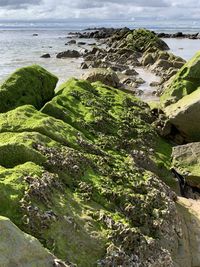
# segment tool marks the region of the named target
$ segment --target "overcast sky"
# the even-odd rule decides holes
[[[200,0],[0,0],[0,19],[29,19],[27,20],[36,19],[69,19],[73,18],[86,19],[106,19],[133,20],[142,17],[153,19],[190,19],[194,20],[200,18]]]

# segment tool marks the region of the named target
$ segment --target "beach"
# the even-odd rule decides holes
[[[89,48],[87,45],[81,46],[74,45],[66,46],[65,44],[70,40],[68,37],[70,32],[77,32],[75,31],[85,32],[83,27],[87,28],[91,24],[85,24],[85,25],[73,23],[61,25],[53,24],[47,25],[36,23],[36,25],[28,24],[16,24],[0,24],[0,44],[1,50],[0,73],[0,81],[2,81],[17,68],[34,64],[38,64],[46,68],[56,74],[59,78],[59,84],[73,76],[80,77],[85,71],[79,68],[83,58],[75,59],[57,59],[55,54],[68,49],[82,51]],[[200,48],[200,39],[194,40],[178,38],[165,38],[164,40],[169,46],[172,53],[185,59],[186,60],[190,59]],[[123,26],[123,23],[119,24],[109,22],[102,25],[113,26]],[[40,57],[45,53],[49,53],[51,55],[51,59],[45,59]],[[95,42],[95,40],[81,39],[82,42],[91,43]],[[177,30],[168,26],[168,30],[166,27],[166,31],[170,32],[174,32]],[[180,28],[180,30],[185,30],[185,33],[191,32],[191,29]],[[155,28],[155,31],[160,32],[165,29],[164,28]],[[199,29],[194,29],[193,32],[195,32]],[[132,23],[131,27],[134,27],[134,23]],[[37,37],[33,35],[37,33]]]

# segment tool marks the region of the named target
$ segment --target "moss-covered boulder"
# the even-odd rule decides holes
[[[164,182],[176,190],[177,184],[169,171],[170,165],[171,145],[158,136],[151,124],[153,120],[149,106],[133,96],[98,82],[92,84],[84,80],[72,79],[60,86],[55,97],[50,101],[39,111],[31,105],[21,106],[0,115],[0,214],[9,218],[19,227],[26,232],[38,238],[42,243],[46,247],[58,257],[72,264],[83,267],[92,266],[115,266],[122,263],[131,266],[138,264],[143,267],[148,265],[149,260],[154,263],[159,262],[160,266],[170,266],[175,257],[179,238],[176,234],[180,232],[175,205],[176,196]]]
[[[194,143],[190,143],[185,145],[179,146],[177,146],[173,148],[172,157],[173,161],[172,162],[172,166],[177,172],[178,173],[183,176],[188,184],[192,186],[200,188],[200,145],[199,141]]]
[[[127,40],[128,47],[136,49],[137,51],[144,52],[149,48],[153,48],[151,47],[161,50],[168,50],[169,48],[165,42],[161,39],[157,37],[157,36],[154,32],[144,29],[139,29],[135,30],[130,34],[126,37],[126,42]]]
[[[197,52],[194,57],[184,65],[176,75],[177,76],[173,77],[168,86],[164,91],[160,99],[163,106],[167,106],[176,102],[182,98],[183,97],[190,94],[199,88],[200,84],[200,52]]]
[[[29,104],[33,105],[35,108],[39,109],[48,101],[54,96],[54,90],[59,79],[41,67],[36,65],[19,69],[14,73],[1,85],[0,90],[0,112],[5,112],[14,108],[22,105]]]
[[[165,108],[165,113],[167,117],[169,122],[180,132],[184,139],[188,142],[196,141],[200,141],[200,127],[199,123],[200,117],[200,88],[199,88],[190,94],[185,96],[177,102]]]
[[[0,242],[0,266],[3,267],[19,266],[22,267],[39,267],[43,266],[47,267],[51,267],[55,266],[62,267],[67,266],[62,263],[58,261],[45,249],[42,246],[37,239],[23,232],[18,228],[7,218],[0,216],[0,231],[1,235]]]

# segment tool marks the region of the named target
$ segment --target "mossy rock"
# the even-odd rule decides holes
[[[196,90],[200,85],[200,52],[197,52],[194,57],[185,64],[170,81],[169,85],[168,86],[164,91],[160,99],[162,106],[167,106],[176,102],[185,96],[190,94]]]
[[[144,264],[148,262],[151,251],[151,240],[156,243],[156,247],[160,249],[159,240],[168,233],[174,234],[173,227],[165,231],[166,225],[161,222],[166,222],[171,227],[174,218],[173,201],[173,194],[162,180],[175,189],[177,184],[169,171],[170,165],[171,145],[158,136],[151,124],[152,118],[149,106],[133,96],[98,82],[92,84],[87,81],[75,79],[71,79],[61,85],[55,97],[44,105],[40,111],[30,105],[21,106],[0,115],[0,190],[0,214],[8,217],[23,230],[38,238],[44,245],[58,257],[82,267],[93,266],[107,261],[107,256],[113,258],[116,253],[115,249],[122,248],[131,266],[134,266],[131,256],[133,253],[144,256]],[[7,152],[6,158],[2,157],[5,148]],[[12,155],[16,150],[16,158]]]
[[[54,96],[54,90],[57,84],[58,78],[43,68],[37,65],[32,66],[19,69],[14,73],[1,85],[0,90],[0,102],[1,104],[0,108],[0,112],[5,112],[14,108],[22,105],[29,104],[33,105],[37,109],[39,109],[48,101]]]
[[[169,48],[165,42],[161,39],[157,37],[157,36],[154,32],[144,29],[138,29],[136,30],[135,30],[126,37],[126,41],[127,47],[140,52],[144,52],[150,48],[153,49],[153,48],[161,50],[168,50]]]
[[[200,127],[199,123],[200,115],[200,88],[197,88],[196,90],[188,95],[185,96],[179,100],[179,101],[174,104],[170,105],[165,108],[165,113],[168,118],[168,120],[181,134],[187,142],[200,141]]]

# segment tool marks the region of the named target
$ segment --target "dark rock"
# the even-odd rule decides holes
[[[70,45],[72,44],[76,44],[76,40],[73,39],[69,41],[66,43]]]
[[[58,53],[56,57],[59,58],[77,58],[81,56],[81,55],[78,51],[74,50],[69,50],[62,52]]]
[[[51,58],[50,54],[48,53],[46,54],[44,54],[40,57],[43,58]]]
[[[88,65],[84,62],[82,63],[81,64],[81,69],[88,69]]]
[[[81,45],[86,45],[86,42],[79,42],[76,44]]]

